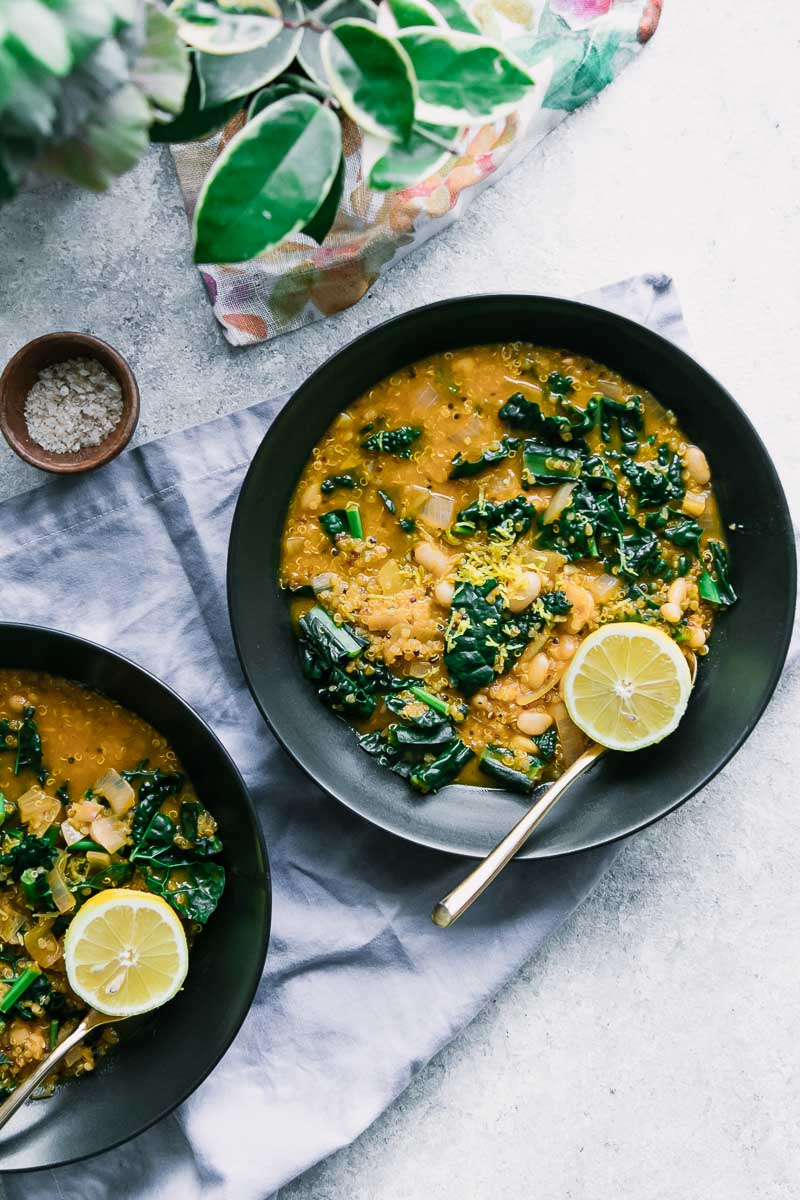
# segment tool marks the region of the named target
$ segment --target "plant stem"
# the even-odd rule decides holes
[[[41,973],[39,969],[27,968],[5,994],[0,1001],[0,1012],[8,1012]]]
[[[292,30],[301,29],[308,29],[313,32],[321,35],[327,31],[328,27],[321,23],[312,19],[308,18],[298,21],[284,18],[282,22],[284,28]]]
[[[413,127],[413,131],[419,136],[433,144],[438,146],[452,154],[458,155],[460,150],[457,144],[452,143],[427,129],[415,121]]]

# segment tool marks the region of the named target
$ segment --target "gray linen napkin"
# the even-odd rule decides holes
[[[4,1177],[8,1200],[102,1200],[111,1195],[139,1200],[232,1198],[262,1200],[302,1171],[356,1138],[407,1085],[414,1073],[456,1034],[579,905],[617,854],[614,847],[547,863],[523,862],[509,867],[467,918],[445,934],[428,919],[432,903],[463,875],[465,862],[404,843],[360,821],[308,781],[275,743],[254,706],[241,675],[229,631],[224,584],[228,533],[238,490],[250,459],[285,396],[279,398],[131,451],[96,476],[53,484],[0,505],[1,617],[47,624],[90,637],[133,658],[171,683],[215,728],[244,773],[263,822],[273,869],[275,919],[265,974],[252,1009],[235,1043],[212,1075],[176,1113],[128,1145],[76,1167]],[[585,298],[638,320],[679,342],[686,340],[675,290],[668,276],[642,276],[601,289]]]

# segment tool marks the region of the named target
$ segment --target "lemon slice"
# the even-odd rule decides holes
[[[188,970],[188,949],[185,934],[179,918],[166,901],[152,893],[120,888],[96,894],[84,904],[71,922],[64,939],[64,959],[68,981],[74,992],[89,1005],[102,1013],[123,1017],[144,1013],[169,1001],[182,986]]]
[[[563,696],[570,718],[587,736],[609,749],[634,751],[656,743],[674,731],[683,716],[691,692],[692,680],[687,661],[674,641],[660,629],[637,623],[615,623],[602,626],[584,640],[570,664],[564,679]]]

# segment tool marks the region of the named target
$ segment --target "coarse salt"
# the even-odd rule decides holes
[[[90,358],[75,358],[43,368],[25,400],[24,415],[29,435],[41,448],[54,453],[63,454],[98,445],[112,433],[119,423],[123,410],[122,390],[119,383],[103,365]]]

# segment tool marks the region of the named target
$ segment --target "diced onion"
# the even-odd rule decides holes
[[[438,402],[439,398],[437,391],[429,381],[426,381],[421,388],[412,402],[413,408],[421,410],[432,407]]]
[[[125,825],[116,817],[98,817],[91,823],[91,837],[110,854],[115,853],[125,842],[127,838],[127,831]]]
[[[75,906],[75,899],[68,887],[63,872],[63,866],[66,856],[62,851],[53,868],[46,876],[48,885],[51,889],[54,904],[60,913],[70,912]]]
[[[49,968],[61,957],[62,950],[59,940],[51,931],[54,918],[50,917],[40,921],[30,929],[24,938],[24,945],[30,956],[41,968]]]
[[[433,671],[433,664],[425,661],[413,661],[408,668],[408,674],[414,678],[423,679]]]
[[[116,816],[124,815],[134,804],[136,798],[134,790],[131,786],[115,769],[111,768],[94,786],[93,791],[105,797]]]
[[[29,827],[30,832],[40,836],[53,824],[61,809],[61,803],[59,799],[49,795],[39,787],[34,785],[17,800],[20,821]]]
[[[426,503],[430,495],[430,493],[428,489],[415,484],[409,484],[402,488],[404,507],[411,516],[416,515]]]
[[[604,573],[596,577],[588,578],[586,582],[587,587],[592,593],[596,601],[600,603],[607,601],[616,590],[620,588],[620,582],[618,578],[612,575]]]
[[[4,906],[0,908],[0,940],[4,943],[9,943],[13,942],[17,934],[26,921],[26,917],[10,907]]]
[[[381,567],[377,574],[377,579],[380,585],[382,593],[386,595],[390,595],[395,594],[403,589],[405,580],[399,566],[395,560],[390,558]]]
[[[310,582],[315,595],[317,596],[331,588],[333,576],[329,573],[315,575]]]
[[[111,862],[111,857],[107,852],[101,851],[93,851],[89,850],[86,855],[88,865],[94,871],[107,868]]]
[[[577,485],[577,479],[564,483],[559,486],[554,493],[542,518],[543,524],[549,524],[556,520],[564,509],[568,506],[573,491]]]
[[[96,818],[102,814],[103,808],[98,802],[92,800],[82,799],[74,804],[71,809],[71,815],[70,820],[75,825],[83,825],[87,826]]]
[[[433,528],[442,529],[448,528],[452,522],[453,512],[455,505],[454,499],[446,495],[432,492],[419,512],[419,518],[424,521]]]
[[[84,835],[81,831],[77,829],[68,820],[61,823],[61,829],[62,835],[67,846],[71,846],[76,842],[81,840]]]
[[[609,398],[619,402],[623,402],[629,398],[629,394],[627,394],[619,383],[610,380],[602,379],[597,379],[597,391],[601,393]]]
[[[561,699],[556,699],[548,706],[550,714],[556,723],[565,767],[570,766],[583,752],[586,746],[586,739],[569,718],[566,707]]]

